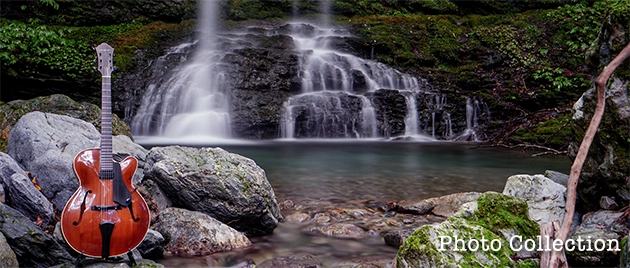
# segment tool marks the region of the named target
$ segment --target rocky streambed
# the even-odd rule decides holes
[[[518,175],[508,178],[502,194],[494,192],[467,192],[420,200],[348,200],[342,203],[323,200],[278,199],[268,181],[264,170],[250,159],[219,148],[197,148],[178,146],[154,147],[148,150],[135,143],[128,136],[115,136],[114,141],[114,158],[132,155],[140,161],[134,182],[151,208],[151,227],[145,239],[133,253],[140,266],[176,266],[167,261],[176,257],[192,260],[186,264],[206,266],[268,267],[442,267],[447,264],[456,267],[472,265],[505,267],[536,264],[540,254],[535,250],[515,250],[507,246],[516,237],[533,238],[539,233],[539,223],[561,220],[564,212],[564,175],[553,172],[542,175]],[[79,119],[50,113],[34,112],[23,115],[10,131],[7,153],[0,153],[0,179],[3,198],[0,221],[0,258],[4,266],[42,267],[74,265],[78,254],[66,246],[58,224],[59,211],[78,186],[72,167],[73,156],[84,148],[97,147],[100,135],[93,125]],[[619,241],[619,251],[569,251],[570,262],[580,265],[616,265],[627,262],[624,255],[624,240],[629,228],[622,212],[614,211],[614,200],[602,198],[601,211],[586,214],[576,221],[572,237],[586,236],[593,240],[602,239]],[[459,251],[440,243],[442,237],[447,236],[477,239],[479,235],[496,240],[503,249],[498,251]],[[116,258],[105,264],[95,259],[83,259],[81,265],[98,267],[124,265],[125,258]],[[279,241],[294,244],[282,250],[267,250]],[[326,244],[324,252],[304,243]],[[296,233],[308,235],[307,242],[290,236]]]

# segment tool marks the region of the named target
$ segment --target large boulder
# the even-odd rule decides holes
[[[528,205],[530,218],[540,224],[547,222],[551,222],[555,221],[562,222],[564,215],[566,202],[565,197],[566,187],[559,184],[542,175],[514,175],[509,177],[504,188],[503,194],[520,198],[526,201]]]
[[[7,154],[0,152],[0,184],[2,184],[5,191],[7,204],[16,209],[28,217],[33,222],[41,221],[41,226],[45,227],[52,223],[55,219],[54,209],[52,205],[40,191],[36,187],[27,175],[11,157]]]
[[[514,267],[518,265],[532,264],[529,261],[517,261],[522,258],[529,258],[533,257],[533,252],[514,252],[522,250],[520,241],[533,238],[541,232],[537,223],[529,219],[527,203],[520,199],[492,192],[488,192],[480,195],[477,201],[465,204],[460,211],[440,224],[422,226],[405,240],[399,250],[395,260],[395,267]]]
[[[249,239],[243,234],[207,215],[200,212],[190,211],[179,208],[167,208],[159,215],[157,220],[152,227],[157,231],[162,234],[167,241],[167,243],[164,247],[165,252],[180,256],[193,256],[206,255],[214,253],[244,248],[251,246]]]
[[[99,147],[101,135],[92,124],[82,120],[62,115],[38,112],[32,112],[23,116],[12,129],[9,136],[8,153],[22,168],[35,176],[43,194],[59,210],[63,209],[67,201],[76,190],[79,183],[73,168],[73,163],[75,155],[85,149]],[[142,149],[127,138],[113,137],[113,149],[115,160],[125,155],[134,155],[140,159],[144,158]],[[139,180],[137,176],[133,181]]]
[[[220,148],[196,148],[176,146],[154,147],[148,153],[144,170],[146,179],[153,180],[169,197],[172,201],[174,206],[205,213],[249,235],[262,235],[272,233],[282,216],[274,193],[266,177],[264,170],[257,165],[253,160],[239,155],[230,153]]]
[[[84,121],[61,115],[38,112],[32,112],[23,116],[13,128],[9,136],[8,153],[23,169],[28,171],[36,177],[44,195],[60,210],[64,207],[67,201],[78,187],[78,181],[73,170],[73,160],[77,153],[87,148],[99,147],[100,134],[94,126]]]
[[[626,219],[619,217],[625,217],[622,212],[610,211],[598,211],[588,213],[583,216],[580,224],[569,234],[569,239],[576,241],[582,240],[583,250],[580,249],[580,246],[576,246],[574,250],[566,250],[568,260],[571,266],[580,267],[588,266],[589,267],[601,266],[612,267],[629,267],[627,266],[618,266],[620,260],[619,256],[623,246],[622,238],[630,231],[630,225]]]
[[[8,103],[0,105],[0,151],[6,151],[9,134],[11,130],[21,117],[30,112],[35,111],[65,115],[75,118],[80,119],[92,124],[98,129],[100,129],[101,119],[101,111],[99,107],[93,104],[85,102],[76,102],[67,96],[58,94],[39,97],[27,100],[20,100],[12,101]],[[131,137],[130,129],[116,114],[112,114],[112,131],[114,135],[125,135]]]
[[[18,211],[4,204],[0,204],[0,230],[15,253],[17,257],[20,267],[49,267],[74,260],[66,250],[53,236],[46,233]]]

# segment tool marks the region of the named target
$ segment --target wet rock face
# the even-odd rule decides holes
[[[601,198],[605,196],[612,198],[621,208],[630,204],[630,101],[629,80],[626,73],[625,77],[618,76],[629,60],[627,58],[620,68],[609,78],[606,90],[606,104],[603,118],[589,151],[581,173],[577,188],[578,196],[577,209],[584,211],[594,211],[598,209]],[[626,27],[605,24],[600,33],[599,43],[588,54],[593,65],[599,66],[598,70],[602,70],[627,43],[625,36],[627,36]],[[594,86],[584,93],[574,106],[573,127],[573,142],[570,146],[570,156],[574,159],[595,110],[597,98]]]
[[[598,133],[595,137],[587,156],[578,184],[578,207],[585,211],[593,211],[598,209],[601,198],[605,196],[613,198],[622,208],[630,203],[630,168],[630,102],[628,98],[628,81],[615,78],[608,89],[605,114],[600,125]],[[576,153],[583,134],[587,129],[595,107],[596,99],[595,90],[593,89],[585,93],[575,106],[576,110],[574,117],[576,140],[572,147],[572,152]]]

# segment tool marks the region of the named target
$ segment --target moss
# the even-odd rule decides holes
[[[523,127],[516,131],[511,137],[511,139],[519,143],[537,144],[554,148],[562,148],[567,146],[566,141],[570,139],[572,135],[572,131],[570,126],[572,114],[567,113],[532,126]]]
[[[529,218],[527,203],[521,199],[497,193],[488,192],[481,195],[477,201],[478,205],[478,209],[470,220],[473,223],[485,227],[495,233],[500,233],[500,230],[514,229],[525,238],[531,238],[540,234],[540,226]]]
[[[532,260],[522,260],[517,262],[517,268],[536,268],[540,267],[540,263],[536,261]]]

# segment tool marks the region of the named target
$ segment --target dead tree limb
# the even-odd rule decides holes
[[[556,237],[564,242],[568,237],[572,223],[574,214],[577,195],[577,186],[581,170],[592,142],[601,122],[605,108],[605,101],[606,85],[609,78],[612,74],[623,61],[630,56],[630,42],[602,71],[595,81],[597,93],[597,101],[596,108],[585,135],[579,148],[575,159],[571,167],[567,188],[565,214],[559,233]],[[559,267],[568,267],[566,260],[562,262],[562,258],[566,256],[564,251],[553,253],[550,262],[550,267],[554,268]]]

